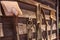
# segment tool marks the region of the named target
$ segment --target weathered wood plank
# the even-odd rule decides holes
[[[19,15],[18,17],[22,17],[29,18],[34,18],[35,19],[36,18],[35,14],[37,14],[35,12],[23,9],[22,10],[23,15]]]
[[[0,23],[0,37],[3,37],[4,36],[3,32],[2,23]]]
[[[32,0],[18,0],[21,2],[27,3],[32,5],[37,6],[38,2],[36,2]],[[51,8],[51,7],[45,5],[40,3],[40,7],[50,10],[52,10],[56,12],[56,10]]]
[[[55,6],[56,2],[49,0],[45,0],[48,2],[52,4],[53,6],[54,4]]]
[[[27,34],[26,24],[20,23],[18,23],[19,34],[22,35],[23,34]]]
[[[44,2],[48,3],[48,6],[50,4],[54,6],[55,6],[56,2],[55,1],[47,0],[36,0],[36,1],[41,2],[45,3]]]

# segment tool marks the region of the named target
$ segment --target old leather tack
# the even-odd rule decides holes
[[[51,12],[50,16],[52,20],[56,20],[55,13],[56,12],[52,11]]]
[[[31,30],[32,26],[33,28],[32,19],[29,18],[28,22],[27,23],[27,28],[28,32],[27,30],[28,34],[28,40],[32,40],[32,28]]]
[[[19,9],[19,7],[17,2],[13,1],[1,1],[2,6],[4,10],[6,16],[10,16],[17,15],[15,16],[20,15],[22,14],[20,7]]]

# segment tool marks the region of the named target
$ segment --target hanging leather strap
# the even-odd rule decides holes
[[[30,22],[28,18],[28,24],[27,22],[28,26],[27,25],[28,33],[28,40],[32,40],[32,35],[31,24],[31,20]]]
[[[53,20],[55,20],[56,22],[55,12],[53,11],[50,12],[51,24],[51,33],[50,37],[51,35],[51,40],[52,40],[52,35],[53,31],[52,27],[53,29]]]
[[[45,29],[46,27],[46,33],[47,35],[46,40],[48,40],[48,33],[47,26],[48,28],[47,24],[48,25],[46,20],[45,15],[43,8],[42,7],[42,11],[41,9],[43,15],[46,26]]]
[[[28,34],[27,32],[28,36],[28,38],[27,36],[28,40],[33,40],[33,31],[32,33],[33,22],[32,18],[29,18],[27,24],[27,30]]]

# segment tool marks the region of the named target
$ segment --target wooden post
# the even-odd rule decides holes
[[[17,39],[17,40],[21,40],[19,38],[19,33],[18,22],[18,17],[16,16],[14,16],[14,26],[16,27],[16,31],[17,35],[16,33]]]
[[[19,14],[18,10],[17,10],[13,8],[12,11],[14,18],[14,25],[16,29],[16,32],[17,40],[20,40],[19,36],[19,32],[18,21],[18,12]],[[15,14],[15,12],[16,12],[16,13]]]
[[[59,21],[59,7],[60,3],[59,5],[59,0],[57,0],[57,12],[56,17],[57,15],[57,21],[56,19],[57,23],[57,40],[59,40],[59,29],[58,25]]]
[[[37,40],[42,40],[42,32],[41,28],[42,24],[42,16],[41,11],[40,4],[37,4],[37,11],[36,15],[37,23],[38,27],[37,25],[38,29],[37,27]]]

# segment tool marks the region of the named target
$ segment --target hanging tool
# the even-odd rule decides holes
[[[33,34],[32,33],[32,29],[31,28],[33,27],[33,23],[32,18],[29,18],[27,24],[27,30],[28,34],[27,32],[28,36],[28,38],[27,36],[28,40],[32,40],[33,38],[32,39]]]
[[[52,40],[52,37],[51,39],[52,35],[52,32],[53,20],[56,20],[55,16],[55,12],[53,11],[52,10],[50,15],[51,21],[51,34],[50,32],[51,36],[50,34],[50,40]],[[48,29],[47,31],[48,26],[48,22],[46,21],[45,14],[43,8],[42,9],[42,10],[45,22],[46,26],[46,31],[47,35],[46,40],[48,40]]]
[[[53,26],[53,20],[57,21],[56,20],[55,13],[54,11],[51,11],[50,15],[51,21],[51,33],[50,37],[51,35],[51,40],[52,40],[52,36],[53,28],[52,30]]]
[[[45,13],[42,7],[42,11],[41,9],[45,22],[46,26],[45,29],[46,27],[46,33],[47,35],[46,40],[48,40],[48,28],[47,30],[48,26],[48,22],[47,22],[45,17]]]
[[[28,36],[27,39],[30,40],[35,40],[37,39],[32,37],[34,36],[33,33],[35,31],[35,27],[33,21],[33,19],[32,18],[28,18],[27,26],[27,30],[28,34],[27,32]]]

